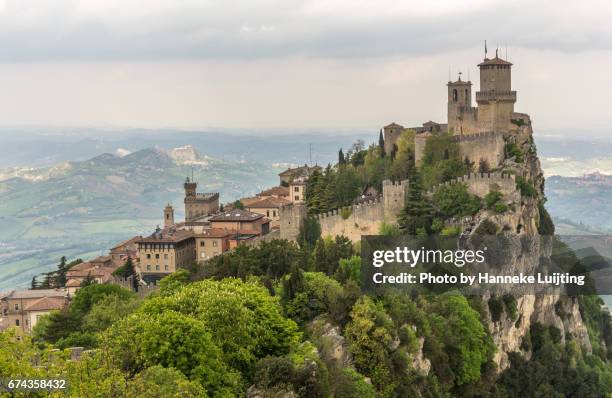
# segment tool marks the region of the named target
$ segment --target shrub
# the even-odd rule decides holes
[[[514,157],[517,163],[522,163],[524,159],[524,155],[520,148],[514,143],[510,142],[505,145],[505,149],[506,157],[509,158]]]
[[[498,226],[493,222],[487,219],[484,219],[480,224],[475,231],[475,234],[480,235],[493,235],[497,234],[498,230]]]
[[[501,213],[500,214],[505,212],[508,210],[508,206],[505,204],[501,202],[497,202],[494,207],[494,211],[497,213]]]
[[[518,316],[517,302],[515,297],[510,294],[505,294],[502,298],[507,316],[512,320],[516,320]]]
[[[488,209],[492,209],[496,203],[500,201],[501,200],[503,195],[502,194],[499,190],[492,190],[484,197],[485,204]]]
[[[538,229],[538,233],[541,235],[553,235],[555,232],[555,228],[554,224],[550,215],[544,206],[543,202],[538,203],[539,217],[537,225]]]
[[[348,207],[343,207],[340,212],[340,214],[343,220],[345,220],[349,218],[351,216],[352,212],[352,208]]]
[[[528,181],[524,178],[520,176],[516,176],[516,185],[517,187],[520,191],[522,196],[527,197],[535,197],[536,195],[536,190],[532,183]]]
[[[438,188],[434,194],[433,199],[435,207],[439,211],[443,218],[447,218],[455,216],[466,216],[475,214],[480,210],[481,206],[480,198],[469,193],[465,184],[452,184],[450,185],[444,185]]]
[[[458,236],[461,232],[461,228],[458,226],[450,226],[443,228],[441,232],[441,236],[449,237],[453,237]]]

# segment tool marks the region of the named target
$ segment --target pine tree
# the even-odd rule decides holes
[[[283,285],[283,300],[288,301],[293,300],[297,295],[304,290],[304,276],[302,271],[298,266],[294,265],[288,278],[284,280]]]
[[[338,164],[340,165],[344,165],[346,162],[345,156],[344,155],[342,149],[340,149],[338,155]]]
[[[36,279],[36,276],[33,276],[31,283],[31,289],[34,290],[39,288],[39,285]]]
[[[429,201],[423,195],[423,190],[420,176],[418,172],[413,169],[409,179],[409,189],[405,205],[398,218],[398,223],[402,231],[407,234],[414,235],[418,233],[425,232],[429,233],[431,229],[431,225],[433,217],[433,209]]]
[[[58,265],[58,269],[56,273],[55,272],[54,283],[54,287],[64,287],[66,284],[67,280],[66,276],[68,269],[66,265],[66,257],[62,256],[60,260],[60,264]]]
[[[382,129],[380,129],[379,138],[379,142],[378,144],[381,152],[381,156],[383,156],[384,157],[386,155],[385,150],[384,143],[384,139]]]
[[[53,287],[53,281],[54,277],[53,276],[54,272],[50,272],[48,273],[44,273],[43,276],[43,280],[40,285],[40,288],[43,289],[49,289]]]

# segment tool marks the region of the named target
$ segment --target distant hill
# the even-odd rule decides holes
[[[555,219],[578,229],[584,229],[593,233],[612,233],[612,175],[593,173],[578,177],[570,177],[552,176],[546,179],[545,193],[548,199],[546,206]]]
[[[277,173],[281,170],[270,165],[240,161],[225,161],[200,155],[191,147],[184,147],[169,151],[155,148],[144,149],[121,156],[106,153],[84,161],[67,162],[60,165],[43,168],[15,168],[0,170],[0,204],[0,290],[30,281],[33,275],[49,268],[63,255],[71,257],[96,255],[123,239],[136,234],[148,234],[161,220],[162,208],[168,202],[174,204],[178,220],[183,217],[183,183],[186,177],[192,175],[199,182],[198,191],[220,192],[222,202],[229,202],[243,196],[252,194],[278,183]]]

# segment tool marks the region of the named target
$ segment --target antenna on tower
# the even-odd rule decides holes
[[[487,43],[485,39],[484,48],[484,53],[485,57],[484,57],[486,60],[487,56]]]
[[[309,144],[309,164],[312,165],[312,145],[314,144],[310,143]]]
[[[508,60],[508,48],[506,43],[505,50],[505,59]]]

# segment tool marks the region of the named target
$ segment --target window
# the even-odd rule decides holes
[[[205,241],[201,240],[203,241],[200,241],[200,247],[205,247]]]
[[[160,255],[159,254],[155,254],[156,259],[159,259],[160,257]]]
[[[275,209],[273,212],[273,217],[276,217],[277,216],[277,212]]]
[[[294,188],[294,192],[299,192],[299,187],[297,186],[295,187]]]
[[[457,102],[458,100],[458,93],[456,89],[453,89],[453,92],[452,97],[454,102]]]
[[[147,270],[150,271],[151,269],[151,265],[147,265]]]
[[[158,265],[156,265],[156,270],[160,270],[160,266]]]
[[[15,304],[14,306],[15,310],[19,310],[19,304]]]
[[[20,326],[20,322],[19,319],[16,319],[15,321],[15,325],[18,326]]]
[[[268,209],[266,212],[266,216],[269,217],[270,216],[270,212]]]
[[[216,247],[217,245],[217,241],[213,241],[213,247]]]
[[[148,253],[146,256],[147,259],[151,259],[151,254]]]
[[[165,266],[164,264],[164,268],[167,272],[169,268],[169,266],[167,264]]]
[[[294,199],[297,200],[299,200],[299,195],[295,195]]]
[[[164,254],[164,259],[168,260],[166,259],[168,259],[168,254]]]

